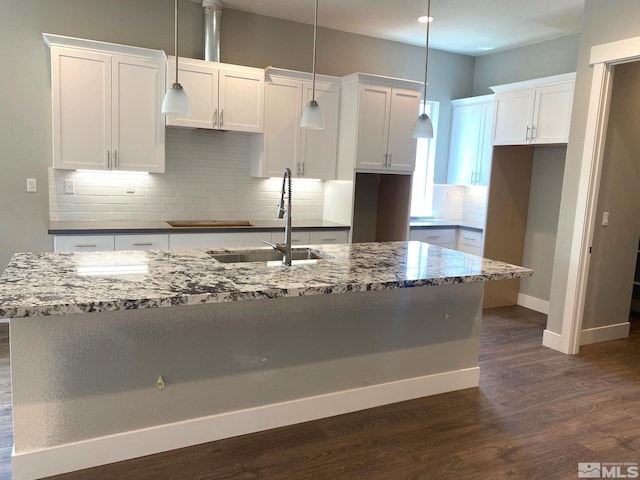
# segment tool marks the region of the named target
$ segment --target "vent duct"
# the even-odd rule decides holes
[[[217,62],[221,62],[220,53],[220,22],[222,11],[222,0],[203,0],[202,4],[203,8],[204,26],[204,58],[206,61]]]

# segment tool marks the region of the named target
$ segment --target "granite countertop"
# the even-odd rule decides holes
[[[288,267],[263,263],[221,263],[211,257],[211,253],[233,252],[248,249],[130,251],[66,253],[19,253],[14,255],[0,279],[0,318],[53,315],[187,305],[281,297],[340,293],[495,280],[530,276],[533,272],[529,269],[491,260],[420,242],[413,241],[343,245],[320,245],[311,247],[329,258],[313,264],[298,264]]]
[[[235,232],[248,230],[255,231],[264,231],[284,228],[284,220],[275,219],[271,220],[251,220],[252,226],[219,226],[209,227],[205,226],[191,227],[173,227],[164,221],[52,221],[49,225],[48,233],[56,235],[105,234],[121,234],[179,233]],[[308,230],[329,228],[349,230],[349,226],[324,220],[297,220],[293,221],[293,230]]]

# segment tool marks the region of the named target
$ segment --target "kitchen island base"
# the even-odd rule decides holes
[[[478,352],[483,282],[474,282],[322,295],[298,296],[162,308],[18,318],[10,324],[14,428],[13,480],[34,479],[225,438],[478,385]],[[162,390],[155,385],[161,375],[166,384]]]

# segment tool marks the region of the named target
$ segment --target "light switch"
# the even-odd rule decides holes
[[[37,180],[34,178],[27,178],[26,181],[26,191],[30,193],[38,192],[37,191]]]
[[[609,212],[605,212],[603,213],[602,222],[602,226],[608,226],[609,222]]]

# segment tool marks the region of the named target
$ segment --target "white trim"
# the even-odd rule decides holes
[[[506,84],[488,87],[494,92],[497,93],[510,92],[510,91],[526,89],[560,83],[574,82],[576,78],[576,72],[572,72],[563,74],[538,78]]]
[[[517,300],[517,304],[526,308],[548,315],[549,311],[549,301],[545,300],[525,294],[519,293]]]
[[[42,33],[43,39],[46,45],[50,47],[58,47],[80,49],[110,53],[148,58],[166,61],[167,57],[163,50],[152,49],[92,40],[46,33]]]
[[[640,37],[633,37],[628,39],[592,46],[590,54],[590,65],[601,63],[624,63],[628,61],[636,61],[640,55]]]
[[[542,342],[543,346],[550,348],[555,350],[562,351],[562,336],[549,330],[545,329],[543,333],[543,340]],[[563,352],[566,353],[568,352]]]
[[[387,404],[479,386],[479,366],[460,370],[412,378],[388,383],[310,397],[243,410],[235,411],[101,437],[39,450],[12,454],[13,480],[30,480],[87,468],[236,436],[375,407]]]
[[[10,323],[10,319],[8,318],[0,318],[0,324],[7,323],[5,324],[9,324]]]
[[[629,335],[630,323],[628,322],[582,330],[580,337],[580,345],[584,345],[628,337]]]

